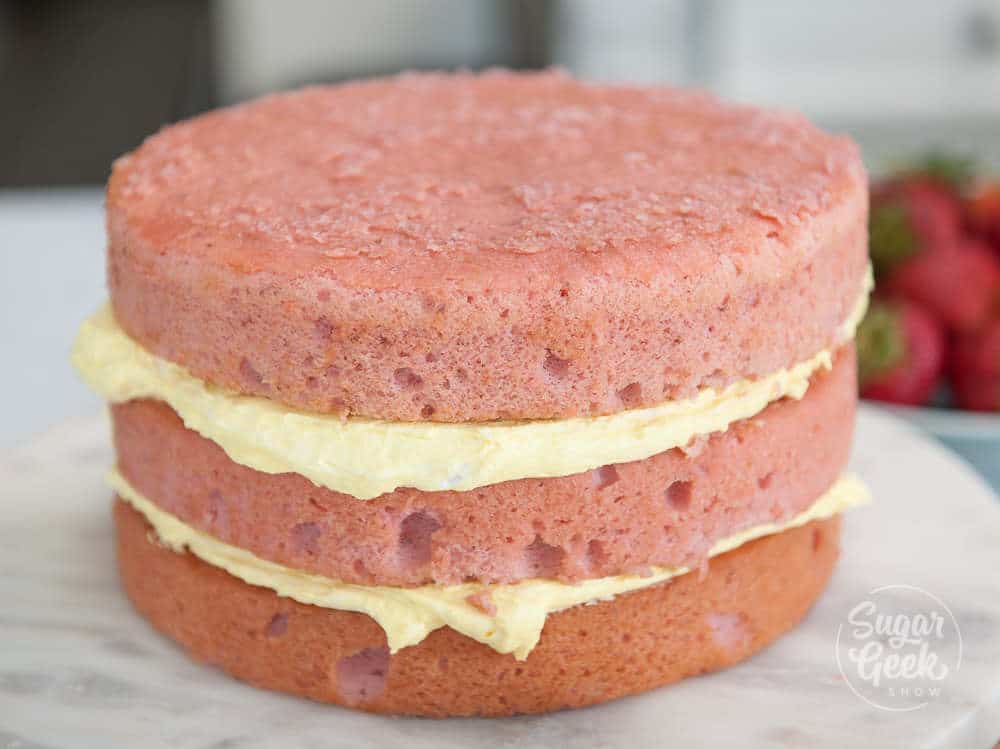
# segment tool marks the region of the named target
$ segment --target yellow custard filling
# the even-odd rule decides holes
[[[463,491],[511,480],[571,475],[607,465],[643,459],[689,442],[696,436],[725,430],[731,423],[753,416],[782,397],[802,398],[814,373],[832,365],[833,350],[823,350],[808,360],[758,379],[736,382],[720,390],[706,388],[691,398],[599,417],[481,423],[394,422],[302,412],[264,398],[237,394],[198,380],[180,366],[153,355],[124,334],[107,305],[82,324],[71,358],[83,378],[94,390],[113,403],[149,397],[168,403],[188,427],[219,445],[233,461],[266,473],[296,472],[323,487],[361,499],[370,499],[403,486],[426,491]],[[838,342],[849,340],[865,311],[871,276],[851,316],[841,325]]]
[[[688,568],[653,567],[649,576],[625,575],[586,580],[575,584],[535,578],[514,584],[466,583],[448,586],[429,585],[411,588],[349,584],[266,561],[247,551],[222,542],[183,523],[139,494],[116,470],[109,473],[109,482],[118,495],[145,516],[162,543],[175,551],[185,550],[251,585],[265,587],[301,603],[367,614],[384,629],[391,652],[421,642],[429,633],[445,625],[502,653],[513,653],[518,660],[524,660],[537,643],[548,614],[583,604],[609,600],[620,594],[652,586],[688,572]],[[708,555],[720,555],[757,538],[830,517],[850,507],[870,501],[868,491],[859,479],[845,474],[807,510],[787,521],[753,526],[716,543]],[[469,602],[469,596],[488,592],[496,611],[489,615]]]

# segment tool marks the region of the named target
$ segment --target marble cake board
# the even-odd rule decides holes
[[[761,746],[992,746],[1000,736],[1000,504],[985,484],[961,461],[898,420],[867,407],[861,412],[853,468],[870,484],[877,502],[849,513],[845,523],[844,552],[830,589],[799,628],[763,653],[736,668],[602,706],[536,717],[436,721],[372,716],[253,689],[186,659],[177,647],[151,630],[133,611],[118,588],[112,550],[109,496],[101,477],[112,460],[104,418],[68,423],[0,459],[0,747],[26,749],[113,749],[119,747],[183,747],[214,748],[393,746],[446,748],[463,746],[630,747],[722,745]],[[961,669],[949,677],[947,696],[914,712],[896,713],[875,709],[854,695],[839,674],[834,655],[836,630],[850,608],[873,587],[897,583],[917,585],[943,598],[959,621],[966,649]]]

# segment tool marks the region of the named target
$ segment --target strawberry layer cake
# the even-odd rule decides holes
[[[260,686],[370,711],[435,716],[538,712],[601,702],[737,663],[795,625],[822,591],[838,554],[839,512],[866,499],[864,486],[843,472],[851,442],[856,391],[853,334],[868,297],[866,178],[854,144],[819,131],[799,116],[727,104],[703,93],[663,88],[591,85],[558,73],[403,76],[277,95],[170,126],[115,164],[107,191],[109,304],[83,324],[72,357],[83,377],[110,402],[118,466],[111,472],[121,579],[137,610],[196,657]]]

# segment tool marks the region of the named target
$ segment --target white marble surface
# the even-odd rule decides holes
[[[992,747],[1000,734],[1000,506],[988,488],[961,462],[908,427],[870,409],[862,414],[854,466],[871,484],[877,503],[848,515],[844,556],[830,589],[801,627],[759,656],[734,669],[608,705],[539,717],[439,721],[376,717],[255,690],[190,661],[133,613],[117,585],[113,562],[108,494],[101,477],[111,458],[103,419],[70,422],[0,458],[0,603],[0,747],[35,749],[146,747],[215,748],[390,746],[422,747],[497,746],[633,747],[721,745],[764,746],[949,746]],[[949,677],[944,696],[915,712],[900,714],[874,709],[853,695],[840,676],[834,658],[835,633],[846,612],[873,587],[895,583],[917,585],[940,596],[955,614],[965,641],[965,657],[960,670]]]

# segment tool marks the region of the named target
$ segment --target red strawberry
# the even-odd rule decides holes
[[[1000,253],[1000,182],[989,183],[977,190],[968,203],[966,213],[970,229],[978,236],[991,243],[994,249]]]
[[[929,248],[901,264],[889,278],[885,285],[886,290],[923,305],[949,327],[958,331],[971,330],[989,318],[1000,302],[1000,261],[990,249],[979,241],[967,239],[951,244]]]
[[[981,411],[1000,411],[1000,319],[995,319],[975,332],[960,336],[955,346],[950,365],[953,389],[958,403],[962,408]]]
[[[857,341],[860,392],[863,397],[902,404],[922,405],[927,403],[936,387],[943,368],[944,358],[944,333],[939,323],[919,306],[903,300],[878,300],[873,301],[866,316],[858,330]]]
[[[948,153],[940,151],[931,151],[922,158],[903,170],[902,175],[907,178],[918,178],[932,181],[951,190],[955,195],[964,193],[977,174],[978,166],[974,159],[954,153]]]
[[[924,251],[941,245],[954,243],[960,235],[963,216],[961,203],[956,193],[940,182],[922,177],[892,180],[873,187],[869,223],[869,249],[876,275],[883,278],[908,259]]]

